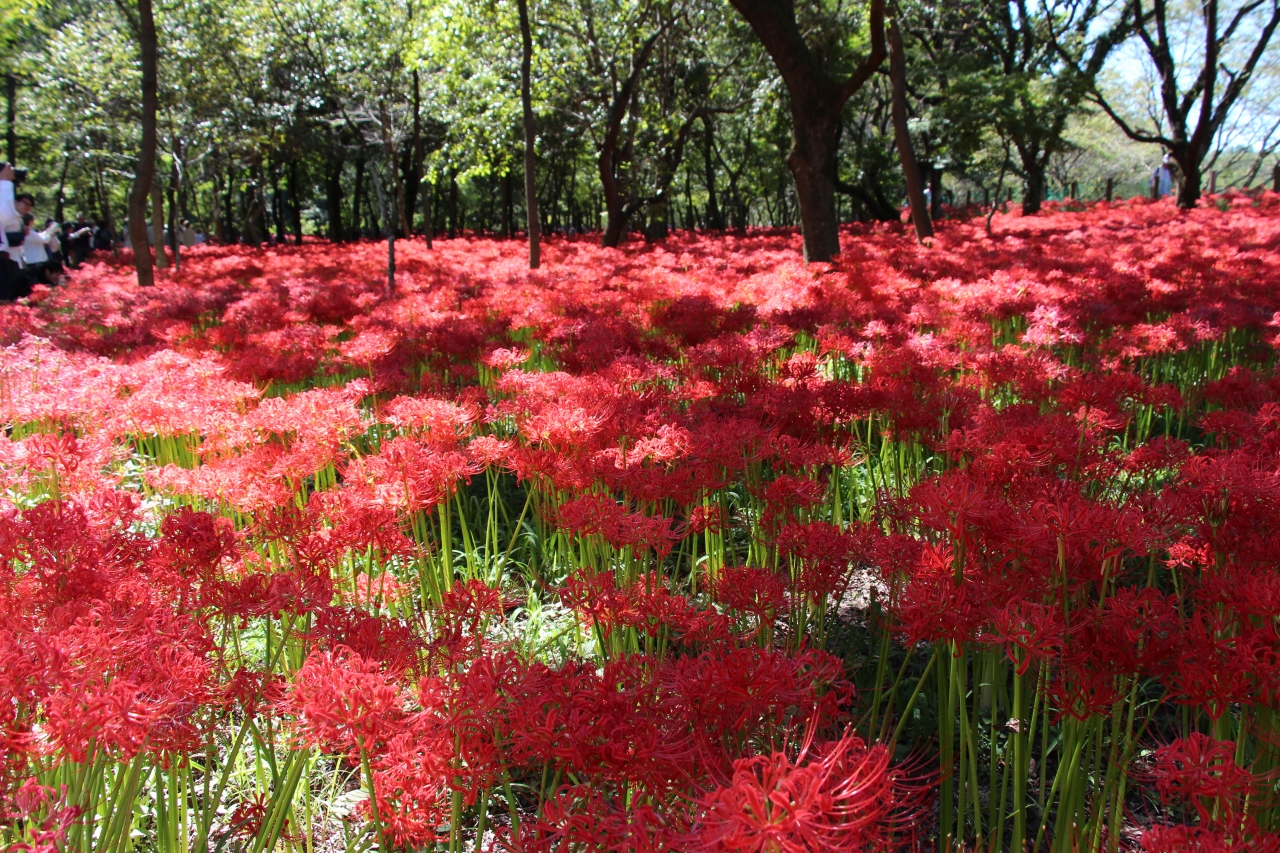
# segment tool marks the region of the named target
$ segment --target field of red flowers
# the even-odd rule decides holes
[[[756,851],[1280,851],[1280,226],[1280,195],[1222,197],[1191,213],[1144,200],[1024,218],[946,224],[929,248],[888,227],[850,230],[838,265],[804,267],[793,232],[689,236],[605,251],[586,238],[551,240],[539,272],[524,269],[524,244],[477,238],[401,243],[395,293],[386,292],[385,244],[196,248],[156,288],[138,290],[124,261],[89,263],[64,287],[0,311],[0,842],[30,851]]]

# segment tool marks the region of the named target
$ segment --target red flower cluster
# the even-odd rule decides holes
[[[132,837],[248,838],[268,850],[286,833],[404,850],[438,842],[513,850],[855,851],[973,844],[1060,850],[1118,848],[1140,823],[1143,850],[1279,849],[1280,812],[1270,796],[1280,759],[1280,377],[1280,196],[1264,194],[1190,212],[1140,201],[1026,218],[947,224],[926,248],[895,227],[850,227],[839,263],[807,269],[796,260],[796,234],[676,235],[664,243],[606,251],[583,239],[550,239],[541,271],[526,271],[520,245],[476,238],[401,244],[395,292],[386,292],[381,245],[272,247],[198,247],[154,289],[136,289],[124,263],[88,264],[66,286],[0,312],[0,783],[0,839],[18,849],[47,850]]]

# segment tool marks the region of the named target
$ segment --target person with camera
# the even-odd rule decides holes
[[[77,269],[94,250],[94,224],[82,212],[78,217],[68,236],[71,250],[71,266]]]
[[[16,184],[25,178],[25,170],[17,170],[9,163],[0,161],[0,231],[3,235],[3,252],[0,256],[0,300],[12,301],[29,294],[30,290],[23,268],[23,244],[26,236],[21,214],[30,210],[20,211],[15,196]]]
[[[28,286],[40,283],[51,285],[57,283],[51,276],[49,251],[51,244],[56,244],[56,234],[61,228],[55,223],[47,225],[45,231],[37,231],[34,226],[34,213],[28,212],[23,215],[24,231],[23,258]]]

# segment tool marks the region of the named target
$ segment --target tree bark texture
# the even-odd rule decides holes
[[[328,217],[328,232],[329,240],[334,243],[341,242],[344,238],[342,218],[342,197],[341,176],[344,163],[344,159],[341,153],[337,153],[330,162],[328,171],[326,175],[326,202]]]
[[[157,146],[156,118],[158,105],[157,76],[157,39],[151,0],[137,0],[138,26],[142,79],[141,143],[137,171],[129,197],[129,235],[134,254],[138,286],[151,286],[154,282],[153,263],[146,232],[146,215],[148,196],[154,183]]]
[[[159,176],[155,174],[151,189],[152,240],[155,251],[155,266],[160,269],[167,269],[169,265],[165,245],[165,207],[163,197],[164,193],[159,181]]]
[[[915,157],[909,134],[906,95],[906,74],[904,50],[901,36],[895,21],[890,23],[888,30],[891,91],[891,115],[896,145],[906,184],[911,218],[918,239],[922,240],[933,235],[932,225],[926,206],[919,165]]]
[[[835,201],[839,120],[843,107],[879,67],[887,55],[884,28],[884,0],[870,0],[871,51],[850,76],[843,80],[834,79],[809,49],[796,18],[793,0],[731,0],[732,4],[757,34],[779,71],[789,95],[794,140],[787,162],[795,181],[806,261],[828,261],[840,253]]]
[[[540,223],[536,192],[536,128],[531,102],[531,79],[532,41],[527,4],[527,0],[517,0],[522,46],[521,77],[521,94],[524,141],[524,175],[528,238],[529,242],[529,269],[537,269],[540,265]]]

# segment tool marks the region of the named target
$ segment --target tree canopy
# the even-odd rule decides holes
[[[141,0],[69,0],[60,4],[3,3],[8,155],[30,170],[41,211],[59,217],[83,212],[121,231],[135,177],[153,170],[154,197],[173,196],[160,221],[188,219],[216,240],[257,242],[312,233],[336,240],[466,232],[509,234],[525,229],[527,197],[539,201],[544,231],[599,232],[606,246],[636,235],[658,240],[670,229],[805,225],[806,251],[821,260],[833,253],[830,238],[810,243],[837,221],[900,219],[907,186],[898,142],[907,142],[934,209],[1018,197],[1029,214],[1047,198],[1144,191],[1164,149],[1172,152],[1185,178],[1180,203],[1194,204],[1211,169],[1223,172],[1218,187],[1269,180],[1280,129],[1280,65],[1271,41],[1280,13],[1277,0],[1192,4],[1162,0],[1065,0],[946,4],[767,0],[528,0],[528,121],[522,109],[520,4],[514,0],[154,0],[157,77],[154,163],[143,164]],[[906,129],[896,141],[884,29],[891,23],[902,35]]]

